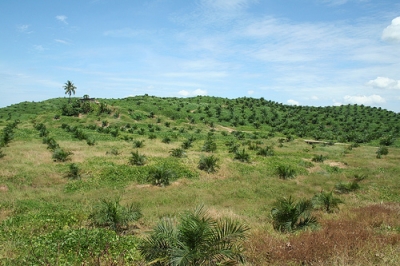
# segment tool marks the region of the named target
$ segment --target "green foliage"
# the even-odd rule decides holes
[[[69,165],[69,171],[67,175],[68,178],[73,179],[79,179],[81,178],[80,171],[80,170],[77,164],[73,163]]]
[[[290,179],[295,177],[296,175],[296,171],[293,167],[289,165],[284,165],[282,164],[277,166],[276,171],[277,175],[282,179]]]
[[[70,155],[72,155],[72,152],[66,151],[64,149],[57,147],[59,148],[54,149],[52,156],[52,157],[54,161],[64,162],[70,159]]]
[[[169,144],[171,142],[171,138],[169,136],[165,136],[162,140],[163,143]]]
[[[92,137],[87,137],[86,140],[87,145],[92,146],[94,146],[96,144],[96,140]]]
[[[327,192],[321,191],[320,193],[315,195],[312,200],[312,201],[314,208],[323,208],[327,213],[331,213],[335,209],[339,209],[339,204],[343,203],[344,202],[340,199],[334,196],[332,190],[331,192]]]
[[[65,84],[63,88],[64,88],[65,92],[65,94],[68,94],[69,96],[69,101],[70,103],[70,99],[72,92],[75,96],[75,90],[77,89],[75,85],[70,81],[68,80]]]
[[[2,150],[0,147],[0,158],[2,158],[6,156],[6,155]]]
[[[131,152],[131,157],[129,159],[129,163],[132,165],[142,166],[143,165],[146,163],[146,156],[141,154],[140,155],[138,151],[135,152]]]
[[[307,228],[308,227],[315,227],[317,224],[317,218],[311,215],[312,205],[311,201],[303,199],[296,202],[291,196],[288,198],[280,198],[274,203],[271,211],[271,215],[273,220],[273,225],[274,229],[283,232],[290,232]]]
[[[137,204],[131,204],[127,206],[121,206],[119,198],[112,200],[102,199],[99,204],[95,207],[93,211],[89,217],[95,226],[104,227],[109,228],[117,232],[121,232],[127,229],[130,222],[138,221],[142,216],[141,210]]]
[[[389,152],[387,147],[383,146],[381,146],[381,148],[380,146],[376,152],[376,158],[380,159],[382,155],[387,155]]]
[[[238,160],[242,162],[250,162],[250,155],[244,150],[246,149],[242,149],[242,151],[236,151],[234,157],[235,160]]]
[[[327,159],[322,155],[314,155],[312,159],[313,162],[319,162],[321,163],[325,161],[323,160]]]
[[[174,171],[170,169],[164,163],[163,165],[154,167],[149,171],[148,181],[152,183],[154,185],[163,187],[169,185],[171,179],[175,177],[175,175]]]
[[[106,152],[106,155],[110,154],[113,155],[117,156],[118,155],[122,153],[118,150],[119,149],[113,148],[111,150]]]
[[[346,194],[354,191],[359,189],[360,187],[357,180],[350,182],[340,182],[336,184],[335,185],[335,192],[339,194]]]
[[[381,146],[389,146],[393,144],[395,140],[396,139],[392,137],[394,136],[389,135],[387,136],[385,136],[380,139],[380,142],[379,142]]]
[[[170,150],[170,152],[171,156],[179,158],[186,156],[185,150],[181,148],[177,148]]]
[[[134,140],[133,145],[135,148],[140,148],[144,147],[144,140]]]
[[[246,237],[246,232],[249,228],[237,221],[229,219],[214,219],[209,216],[202,206],[198,206],[194,212],[188,212],[181,215],[178,219],[168,218],[164,218],[160,221],[147,238],[139,245],[139,249],[145,260],[154,265],[183,265],[187,266],[206,265],[235,265],[239,262],[244,263],[243,248],[243,242]]]
[[[272,146],[267,146],[264,148],[259,148],[256,154],[262,156],[274,156],[274,150]]]
[[[213,155],[209,155],[211,156],[201,156],[200,161],[199,159],[198,167],[199,169],[207,172],[208,173],[216,172],[219,167],[218,163],[219,159]]]
[[[202,151],[209,152],[215,152],[217,149],[217,145],[213,138],[209,136],[205,142],[204,143],[202,149]]]

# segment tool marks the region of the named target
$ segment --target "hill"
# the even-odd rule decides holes
[[[249,228],[243,246],[247,265],[327,264],[366,265],[397,265],[400,260],[398,253],[400,237],[399,173],[400,145],[400,114],[381,109],[358,105],[322,107],[289,106],[263,99],[245,98],[232,99],[204,96],[189,98],[164,98],[145,95],[120,99],[94,99],[90,100],[58,98],[36,103],[24,102],[0,109],[1,150],[0,157],[0,261],[6,265],[24,264],[75,265],[100,263],[104,265],[144,265],[144,256],[139,251],[143,241],[162,217],[179,217],[203,203],[212,219],[227,218],[237,221]],[[288,225],[280,226],[275,212],[285,203],[287,208],[296,207],[302,201],[313,206]],[[303,230],[314,218],[319,226]]]

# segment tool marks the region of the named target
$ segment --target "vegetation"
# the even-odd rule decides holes
[[[140,244],[139,249],[146,261],[150,262],[155,265],[189,265],[233,265],[239,262],[245,262],[242,243],[249,228],[237,221],[229,219],[214,219],[208,215],[203,206],[198,206],[194,212],[187,212],[181,215],[178,219],[170,218],[163,218],[153,230],[150,235]]]
[[[39,102],[23,102],[0,109],[0,265],[126,265],[167,264],[170,259],[181,260],[182,247],[193,260],[181,264],[238,264],[245,258],[248,265],[399,265],[400,231],[399,159],[400,155],[400,114],[378,108],[356,105],[324,107],[288,106],[264,99],[242,98],[232,99],[204,96],[184,98],[163,98],[146,95],[117,99],[74,98],[70,96]],[[217,256],[220,260],[199,256],[182,244],[151,258],[140,248],[157,233],[157,223],[169,223],[178,237],[183,221],[192,221],[186,211],[203,202],[209,207],[204,219],[215,224],[231,221],[240,225],[246,224],[246,240],[239,238],[232,242],[234,250],[232,257]],[[129,218],[135,209],[143,214]],[[277,203],[282,196],[286,197],[284,203]],[[207,240],[203,250],[211,243]]]

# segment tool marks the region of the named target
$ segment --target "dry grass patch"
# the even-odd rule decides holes
[[[305,232],[298,235],[288,235],[283,239],[277,237],[271,234],[260,233],[252,235],[248,244],[249,260],[253,265],[287,265],[291,264],[296,265],[395,265],[392,261],[398,261],[398,255],[396,252],[400,251],[400,209],[399,204],[386,204],[382,205],[372,205],[359,208],[343,214],[340,219],[321,221],[321,230],[310,232]]]

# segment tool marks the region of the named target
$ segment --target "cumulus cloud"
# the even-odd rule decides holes
[[[195,96],[201,95],[202,96],[207,95],[207,91],[205,90],[197,89],[192,91],[182,90],[178,92],[179,95],[184,97]]]
[[[291,99],[290,99],[286,102],[290,105],[300,105],[299,102]]]
[[[58,21],[65,23],[63,24],[67,24],[69,23],[65,20],[67,20],[67,16],[63,15],[59,15],[55,17],[57,18],[55,19],[60,20]]]
[[[248,93],[249,95],[253,95],[254,93],[254,91],[253,90],[249,90]]]
[[[38,51],[40,51],[40,52],[45,50],[43,46],[41,45],[34,45],[34,49]]]
[[[377,77],[377,78],[368,82],[367,81],[367,85],[377,89],[400,89],[400,80],[397,80],[391,79],[387,77]]]
[[[382,39],[386,41],[391,41],[400,42],[400,17],[395,17],[397,18],[393,19],[391,25],[390,25],[384,29],[382,35]]]
[[[379,95],[361,96],[351,96],[347,95],[343,98],[346,103],[355,104],[372,105],[377,104],[381,104],[386,102],[384,98]]]
[[[29,31],[29,29],[30,25],[19,25],[18,27],[17,25],[17,29],[19,32],[26,33],[32,33],[32,31]]]

